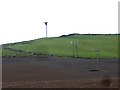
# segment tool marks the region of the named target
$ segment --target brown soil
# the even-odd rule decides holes
[[[95,69],[96,69],[96,59],[79,59],[67,58],[49,57],[17,57],[13,58],[3,58],[2,63],[2,71],[3,69],[2,76],[2,84],[3,88],[117,88],[118,86],[118,60],[116,59],[100,59],[99,62],[99,71],[89,71]]]

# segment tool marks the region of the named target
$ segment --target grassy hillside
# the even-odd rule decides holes
[[[2,49],[0,49],[0,56],[2,56]]]
[[[96,52],[93,50],[98,49],[100,50],[99,54],[99,58],[117,58],[118,56],[118,35],[70,35],[70,36],[51,38],[46,38],[48,39],[43,38],[34,40],[32,41],[16,43],[17,44],[11,44],[7,45],[7,47],[19,50],[27,51],[32,53],[27,55],[27,56],[31,55],[33,53],[40,55],[41,54],[50,55],[66,57],[72,57],[73,55],[73,49],[74,51],[74,57],[77,57],[77,52],[78,50],[78,57],[85,58],[96,58]],[[15,54],[16,52],[14,51],[8,51],[3,49],[3,56],[7,56],[9,53],[9,57],[10,55],[17,56],[24,56],[27,54],[23,52],[17,52],[18,53],[23,53],[22,55],[20,54]],[[76,45],[75,43],[77,43],[77,48],[76,50]],[[71,43],[72,41],[73,43]]]
[[[0,44],[0,56],[2,56],[2,46]]]

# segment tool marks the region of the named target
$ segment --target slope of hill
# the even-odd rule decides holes
[[[3,46],[3,51],[2,49],[3,55],[4,56],[23,56],[46,55],[52,56],[67,57],[71,57],[88,58],[96,58],[96,54],[97,54],[95,50],[97,49],[100,50],[98,53],[99,58],[118,58],[118,35],[79,35],[75,34],[77,35],[72,34],[74,35],[70,35],[63,37],[65,36],[59,37],[47,38],[42,38],[29,41],[19,42],[20,43],[15,43],[4,45]],[[9,50],[6,48],[10,48]],[[16,54],[17,53],[19,54]]]

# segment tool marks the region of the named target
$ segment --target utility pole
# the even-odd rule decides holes
[[[47,37],[47,33],[48,35],[47,30],[47,23],[49,22],[44,22],[46,26],[46,39]]]
[[[78,54],[78,43],[76,42],[69,42],[72,44],[73,48],[73,57],[76,57],[77,54],[77,59],[79,57]],[[75,53],[74,46],[76,50],[76,56]]]
[[[99,54],[100,50],[98,49],[94,49],[94,50],[96,53],[96,69],[89,70],[92,71],[99,71]]]
[[[97,68],[99,71],[99,55],[98,55],[100,50],[98,49],[94,50],[96,51],[96,55],[97,63]]]
[[[73,52],[73,59],[75,56],[74,47],[74,43],[73,42],[69,42],[72,44]]]
[[[78,43],[76,41],[75,45],[76,43],[76,49],[77,59],[78,57]]]

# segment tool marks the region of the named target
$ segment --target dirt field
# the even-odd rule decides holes
[[[2,78],[2,82],[3,88],[109,88],[117,88],[118,86],[118,60],[116,59],[100,59],[99,62],[99,71],[91,71],[89,70],[96,69],[96,59],[80,59],[66,58],[50,57],[46,57],[42,56],[44,57],[23,57],[7,58],[3,58],[2,61],[2,71],[3,69]]]

